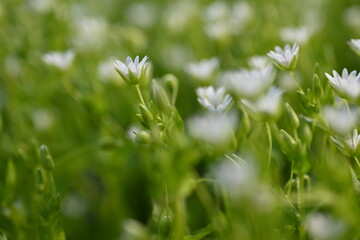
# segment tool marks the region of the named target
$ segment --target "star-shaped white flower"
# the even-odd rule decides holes
[[[288,71],[292,71],[295,69],[297,62],[299,54],[299,47],[297,43],[294,43],[292,47],[288,44],[286,44],[284,48],[282,48],[278,46],[275,47],[275,51],[271,51],[267,54],[274,62],[279,68]]]
[[[193,117],[188,120],[187,125],[190,136],[201,141],[206,142],[212,145],[220,147],[225,146],[231,141],[233,135],[233,131],[235,130],[237,124],[237,119],[236,115],[232,114],[223,114],[207,113],[206,115]]]
[[[359,100],[360,96],[360,73],[357,74],[357,72],[353,71],[349,74],[347,69],[345,68],[344,67],[341,77],[334,69],[333,74],[334,76],[329,75],[331,74],[325,73],[325,74],[333,88],[340,96],[349,100]]]
[[[351,47],[354,52],[356,52],[359,56],[360,54],[360,39],[351,39],[348,43],[350,47]]]
[[[325,106],[322,110],[322,115],[325,121],[331,130],[338,135],[343,136],[347,136],[353,130],[357,123],[357,115],[354,109],[350,109],[350,112],[345,105],[346,104],[342,104],[342,105],[334,107],[335,106]]]
[[[215,73],[218,69],[220,63],[218,58],[214,57],[212,58],[207,60],[207,59],[199,61],[200,62],[188,63],[185,67],[185,71],[192,77],[201,82],[210,82],[212,79]]]
[[[228,91],[233,93],[242,98],[246,98],[253,99],[258,97],[267,90],[274,80],[275,74],[272,64],[264,68],[248,70],[245,69],[236,71],[229,71],[223,74],[222,78],[222,82]]]
[[[221,87],[217,89],[215,89],[211,86],[207,87],[202,87],[197,89],[196,92],[198,96],[198,99],[199,103],[209,110],[214,111],[223,111],[231,103],[232,99],[232,97],[228,94],[226,94],[225,89],[226,88]]]
[[[260,98],[254,101],[248,100],[246,99],[242,99],[241,102],[244,105],[245,109],[249,114],[250,115],[256,119],[261,120],[265,120],[265,119],[277,117],[280,111],[280,107],[282,98],[283,90],[280,90],[282,89],[276,87],[272,87],[267,94],[266,94]]]
[[[335,137],[330,137],[331,139],[343,153],[349,156],[356,155],[359,153],[360,149],[360,136],[357,129],[354,129],[353,134],[345,138],[337,136]]]
[[[139,63],[139,56],[135,56],[134,62],[131,57],[127,57],[126,60],[125,64],[122,62],[118,60],[114,60],[114,65],[116,70],[119,74],[127,83],[132,84],[139,84],[144,78],[146,74],[147,66],[145,62],[146,62],[148,58],[146,55]]]

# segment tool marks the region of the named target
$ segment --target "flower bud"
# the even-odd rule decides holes
[[[299,136],[303,143],[304,142],[306,144],[310,144],[312,140],[313,135],[312,132],[311,128],[310,128],[309,124],[308,124],[304,122],[300,126]]]
[[[145,131],[141,131],[137,133],[136,132],[135,141],[136,143],[141,144],[147,144],[151,142],[151,137],[149,133]]]
[[[179,81],[177,77],[175,75],[171,74],[166,74],[166,75],[162,77],[163,83],[164,81],[164,86],[168,89],[169,89],[172,94],[172,99],[171,104],[173,105],[175,104],[178,92],[179,85]]]
[[[39,193],[43,192],[45,187],[44,178],[43,174],[42,173],[41,169],[37,169],[35,179],[36,188]]]
[[[167,93],[166,93],[164,88],[154,79],[153,78],[151,86],[152,92],[151,90],[152,96],[152,97],[158,109],[163,112],[169,112],[172,108]]]
[[[54,162],[48,150],[48,148],[44,145],[43,144],[40,148],[40,156],[42,165],[46,171],[52,171],[54,168]]]
[[[286,102],[285,106],[286,110],[286,114],[287,118],[289,124],[292,129],[296,129],[300,126],[300,122],[298,117],[294,110],[293,109],[288,102],[287,104]]]
[[[292,152],[295,148],[297,144],[294,138],[288,133],[285,130],[281,129],[280,131],[281,145],[283,149],[286,153],[288,153]]]
[[[162,213],[160,217],[159,226],[159,232],[161,236],[166,237],[170,234],[173,226],[174,218],[173,214],[170,208],[168,206]]]
[[[322,86],[321,81],[317,74],[315,73],[313,77],[313,84],[312,88],[314,96],[318,99],[323,97],[324,95],[324,91]]]
[[[154,118],[152,114],[147,108],[145,105],[141,104],[139,105],[141,114],[144,121],[145,122],[146,122],[148,126],[151,126],[154,121]]]

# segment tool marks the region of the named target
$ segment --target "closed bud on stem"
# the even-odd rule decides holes
[[[145,131],[141,131],[137,133],[136,132],[135,141],[136,143],[141,144],[147,144],[151,142],[151,137],[149,133]]]
[[[49,202],[49,209],[50,209],[54,212],[59,212],[61,207],[61,200],[59,192],[55,197],[56,198],[52,198]]]
[[[141,114],[144,121],[145,123],[146,121],[147,125],[151,126],[154,121],[154,118],[152,114],[145,105],[141,104],[139,105]]]
[[[52,171],[54,168],[54,162],[49,152],[47,147],[44,145],[43,144],[40,148],[40,156],[42,165],[44,169],[48,171]]]
[[[301,124],[299,134],[300,139],[306,144],[310,144],[312,140],[313,135],[312,132],[311,128],[310,128],[309,124],[308,124],[304,122],[304,123]]]
[[[288,153],[292,152],[295,148],[297,144],[294,138],[288,133],[285,130],[281,129],[280,131],[281,145],[286,153]]]
[[[175,75],[171,74],[166,74],[166,75],[162,77],[162,79],[164,83],[165,86],[169,89],[172,94],[172,99],[171,104],[174,105],[175,105],[176,100],[178,92],[179,85],[179,81],[177,77]]]
[[[318,75],[315,73],[313,77],[313,84],[312,88],[314,96],[318,99],[323,97],[324,95],[324,91],[322,86],[321,81]]]
[[[40,193],[44,191],[45,186],[44,177],[42,173],[41,169],[37,169],[35,179],[36,187],[38,192]]]
[[[151,85],[151,89],[152,97],[158,109],[163,112],[169,112],[172,108],[169,99],[165,90],[155,79],[153,79]]]
[[[286,110],[286,114],[288,122],[291,128],[296,130],[300,126],[300,122],[298,117],[297,115],[293,109],[288,102],[287,104],[286,102],[285,106]]]
[[[159,222],[159,232],[161,236],[166,237],[170,234],[173,227],[174,217],[173,213],[169,207],[166,207],[161,214]]]

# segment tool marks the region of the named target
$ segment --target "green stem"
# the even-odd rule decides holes
[[[269,144],[269,148],[268,157],[267,168],[270,168],[272,155],[272,137],[271,128],[268,122],[265,123],[266,127],[267,135]]]
[[[349,114],[351,115],[351,113],[348,101],[346,100],[344,100],[345,102],[346,107]]]
[[[144,104],[142,105],[146,106],[143,96],[141,92],[141,90],[139,84],[138,84],[136,85],[135,86],[135,87],[137,91],[138,96],[141,104]]]
[[[182,196],[178,196],[176,199],[175,203],[174,201],[175,219],[173,232],[173,236],[171,239],[177,240],[181,240],[184,238],[186,227],[186,212],[185,201]]]
[[[293,171],[293,167],[294,163],[292,162],[291,170],[290,175],[290,181],[289,179],[290,184],[289,189],[288,187],[287,194],[285,195],[289,196],[291,192],[293,180],[293,176],[294,172]]]
[[[291,71],[290,74],[292,78],[293,78],[296,83],[299,90],[303,93],[305,93],[296,77],[293,71]]]

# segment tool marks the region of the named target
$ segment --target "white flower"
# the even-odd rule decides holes
[[[360,39],[351,39],[348,43],[350,46],[354,51],[355,52],[360,55]]]
[[[240,101],[244,104],[247,111],[250,115],[256,119],[262,119],[270,117],[277,117],[280,111],[280,106],[283,92],[284,91],[276,87],[272,87],[268,92],[267,94],[254,101],[252,101],[245,99],[244,99]]]
[[[257,97],[267,90],[272,83],[275,77],[275,73],[271,65],[267,67],[262,69],[245,70],[231,71],[225,73],[222,77],[222,81],[227,90],[234,93],[240,97],[253,99]]]
[[[311,237],[318,240],[323,240],[340,239],[340,235],[344,232],[345,225],[344,222],[340,221],[341,220],[336,220],[329,216],[321,213],[316,213],[307,217],[306,222],[305,224]]]
[[[45,63],[51,66],[53,66],[61,70],[65,70],[69,68],[73,61],[75,56],[74,52],[71,50],[67,50],[69,51],[63,52],[55,51],[44,54],[43,53],[42,59]]]
[[[288,44],[287,43],[283,49],[281,47],[277,46],[275,47],[275,51],[271,51],[267,54],[274,62],[278,67],[284,70],[288,70],[291,71],[295,69],[297,63],[299,52],[299,47],[297,43],[294,43],[292,47]]]
[[[298,42],[299,44],[303,44],[307,42],[310,37],[311,34],[308,28],[304,26],[303,27],[293,28],[284,28],[280,29],[280,35],[281,39],[285,42]]]
[[[186,0],[182,0],[180,1],[174,1],[170,4],[168,6],[163,13],[163,21],[168,29],[172,32],[177,33],[183,32],[186,27],[193,17],[196,16],[198,6],[196,2],[197,1]]]
[[[119,74],[127,83],[132,84],[139,84],[144,78],[146,74],[147,66],[145,63],[148,58],[146,55],[139,63],[139,56],[136,56],[134,60],[134,61],[129,57],[126,58],[126,62],[125,64],[122,62],[118,60],[114,60],[114,65],[116,70]]]
[[[322,114],[324,118],[325,121],[328,125],[335,133],[339,135],[344,136],[348,135],[352,129],[354,129],[356,122],[356,117],[355,113],[350,110],[350,113],[348,110],[344,104],[338,107],[327,106],[322,110]]]
[[[41,131],[47,130],[48,129],[53,125],[54,121],[54,117],[52,113],[49,110],[45,109],[38,109],[34,111],[32,115],[32,120],[35,128]]]
[[[97,17],[89,17],[79,16],[81,17],[76,16],[75,22],[74,37],[73,42],[76,48],[81,51],[93,51],[98,50],[104,45],[105,41],[105,37],[107,36],[108,28],[109,28],[108,23],[105,19]]]
[[[334,89],[341,97],[346,98],[350,100],[358,100],[360,97],[360,71],[357,75],[357,71],[353,71],[349,74],[347,69],[345,68],[344,67],[341,77],[334,69],[333,73],[334,77],[327,73],[325,73],[326,77],[329,79],[330,83]]]
[[[145,28],[147,28],[151,26],[155,23],[157,15],[156,14],[156,10],[154,4],[150,2],[133,2],[127,10],[126,13],[128,21],[133,25]]]
[[[103,61],[98,64],[97,71],[98,76],[102,82],[114,82],[123,83],[123,81],[118,81],[118,75],[114,68],[114,67],[113,63],[115,59],[114,58],[110,58],[108,59]]]
[[[247,163],[241,158],[234,154],[232,157],[228,156],[231,160],[226,158],[221,161],[215,165],[212,169],[212,173],[217,181],[220,181],[225,187],[230,195],[236,197],[245,193],[253,191],[255,186],[254,186],[257,181],[257,176],[256,169],[253,163]]]
[[[134,142],[135,142],[136,135],[140,132],[142,131],[140,127],[136,125],[132,125],[127,131],[127,137]]]
[[[252,15],[252,10],[250,6],[247,2],[241,1],[235,3],[231,5],[228,4],[223,1],[215,1],[205,8],[204,15],[204,22],[205,20],[204,28],[205,32],[209,37],[217,40],[226,38],[231,35],[239,34],[244,28]]]
[[[335,137],[330,137],[331,139],[337,146],[341,151],[347,155],[351,155],[355,154],[355,155],[359,152],[360,136],[357,129],[354,129],[352,136],[346,137],[347,138]]]
[[[233,135],[233,132],[235,128],[237,120],[236,116],[231,114],[224,114],[208,113],[207,115],[201,116],[196,116],[191,118],[187,123],[189,134],[193,137],[197,139],[219,147],[224,146],[229,143]]]
[[[232,97],[228,94],[226,94],[225,89],[226,88],[221,87],[217,89],[215,89],[211,86],[208,87],[200,88],[199,87],[196,91],[198,98],[199,103],[209,110],[214,111],[223,111],[229,105],[232,100]]]
[[[30,6],[39,13],[46,13],[53,9],[56,4],[54,0],[29,0]]]
[[[207,59],[194,63],[188,63],[185,68],[185,71],[191,76],[197,80],[201,81],[202,82],[208,82],[211,80],[215,73],[218,69],[220,64],[218,58],[214,57],[213,58],[206,60]]]
[[[263,56],[254,56],[250,58],[249,57],[248,64],[251,68],[260,69],[268,67],[268,66],[272,64],[269,61],[267,57]]]

